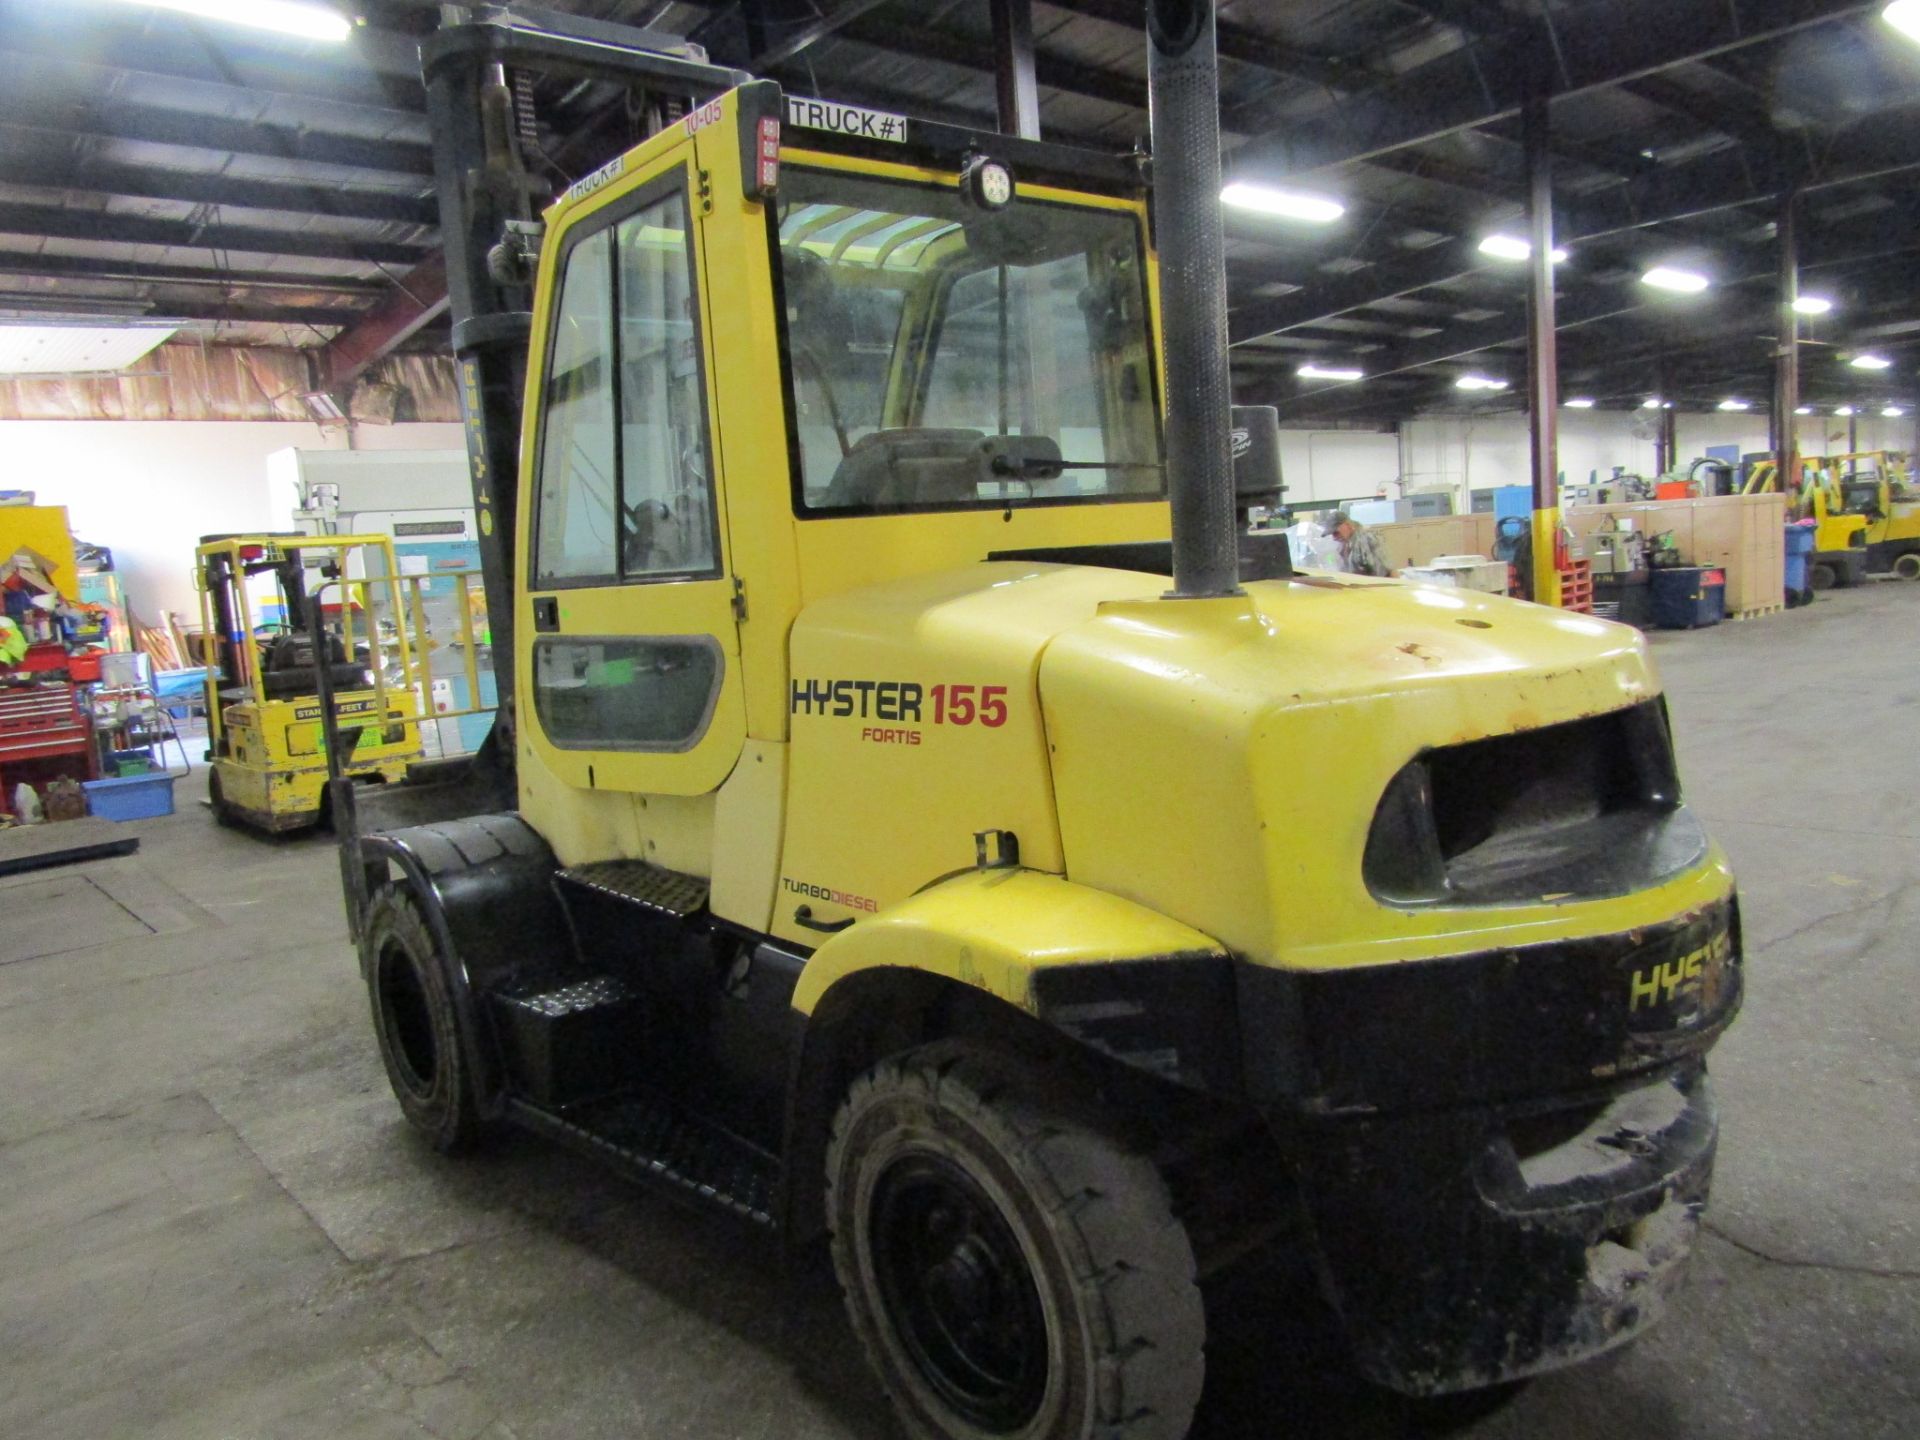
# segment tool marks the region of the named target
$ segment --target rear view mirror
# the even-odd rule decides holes
[[[1232,461],[1236,495],[1240,506],[1277,503],[1284,489],[1282,474],[1277,408],[1265,406],[1235,406],[1232,410]]]

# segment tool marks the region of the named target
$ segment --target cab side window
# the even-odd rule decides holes
[[[615,579],[618,500],[614,414],[615,365],[612,328],[611,235],[603,230],[572,248],[561,288],[545,390],[545,420],[537,505],[536,577],[539,584]]]
[[[565,263],[548,370],[537,503],[534,585],[540,587],[709,577],[718,574],[718,549],[691,250],[691,223],[684,193],[678,189],[573,245]]]
[[[622,222],[617,229],[623,530],[622,574],[637,578],[715,573],[717,566],[713,491],[708,472],[707,428],[702,403],[702,375],[685,198],[677,192]]]

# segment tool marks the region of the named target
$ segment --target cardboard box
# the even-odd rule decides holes
[[[1490,556],[1495,542],[1496,517],[1491,512],[1430,518],[1369,527],[1380,541],[1390,571],[1396,573],[1403,568],[1428,566],[1441,556],[1473,555]]]
[[[1563,523],[1591,547],[1590,536],[1625,518],[1651,542],[1668,532],[1686,564],[1723,569],[1726,573],[1726,610],[1733,615],[1784,605],[1785,540],[1785,499],[1774,493],[1571,507],[1563,513]]]

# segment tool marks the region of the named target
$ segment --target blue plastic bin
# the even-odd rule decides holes
[[[82,787],[87,795],[91,812],[94,816],[116,821],[126,821],[170,815],[174,810],[173,795],[174,775],[161,772],[82,782]]]
[[[1811,522],[1796,522],[1785,526],[1785,567],[1784,588],[1788,605],[1797,605],[1811,593],[1810,578],[1810,558],[1815,548],[1816,528]]]
[[[1699,567],[1655,568],[1650,572],[1651,616],[1654,624],[1662,628],[1688,629],[1719,624],[1724,617],[1725,576],[1722,570]]]

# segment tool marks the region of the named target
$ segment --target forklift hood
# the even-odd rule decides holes
[[[1066,871],[1076,882],[1122,895],[1203,931],[1254,963],[1318,970],[1448,955],[1489,944],[1525,945],[1655,924],[1726,895],[1731,883],[1680,798],[1663,706],[1643,637],[1627,626],[1467,591],[1348,577],[1308,576],[1249,585],[1245,595],[1201,602],[1118,596],[1052,638],[1037,667]]]
[[[878,912],[975,860],[973,836],[991,830],[1016,835],[1021,864],[1139,904],[1213,938],[1252,965],[1318,972],[1584,938],[1657,925],[1726,900],[1732,877],[1680,800],[1662,702],[1642,636],[1626,626],[1473,592],[1325,574],[1251,583],[1240,596],[1168,600],[1166,577],[1094,566],[1000,561],[850,591],[809,605],[792,630],[793,817],[784,868],[789,880],[857,901],[828,911]]]

